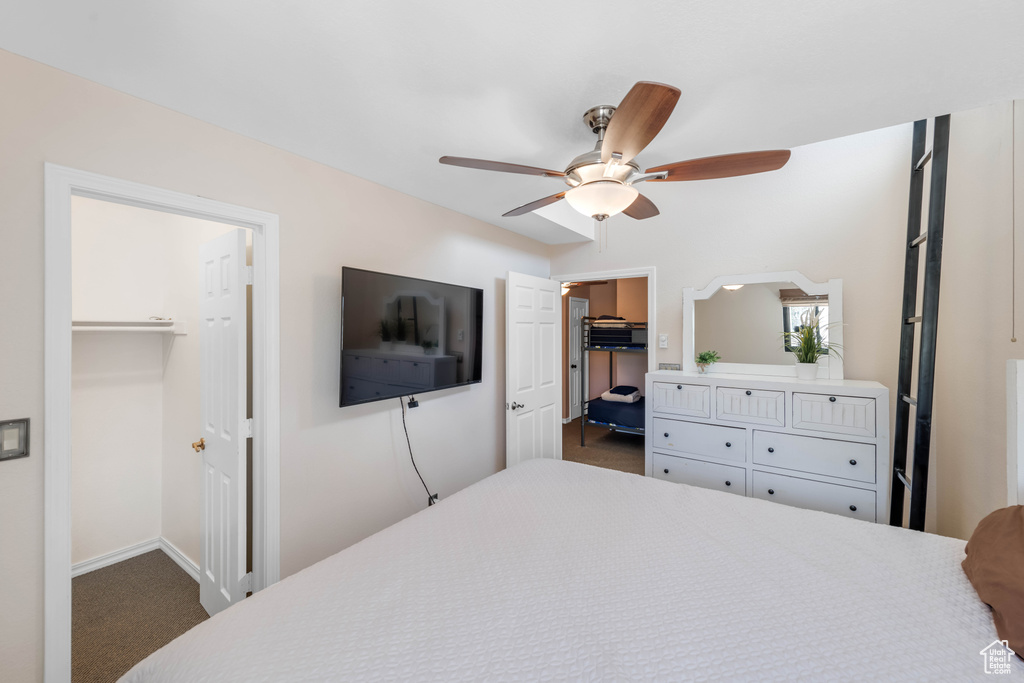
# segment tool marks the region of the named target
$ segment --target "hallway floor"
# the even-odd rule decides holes
[[[563,425],[563,460],[578,462],[640,475],[644,475],[644,436],[612,431],[606,428],[590,425],[585,426],[586,446],[580,447],[580,419],[577,419]]]

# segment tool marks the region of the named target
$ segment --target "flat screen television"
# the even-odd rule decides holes
[[[345,406],[417,394],[481,382],[482,372],[482,317],[483,289],[468,287],[345,267],[342,274],[342,335],[340,405]]]

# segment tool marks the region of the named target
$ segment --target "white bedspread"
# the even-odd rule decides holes
[[[123,680],[131,682],[295,681],[766,680],[987,680],[980,651],[997,637],[989,614],[960,568],[965,542],[572,463],[531,461],[487,479],[291,577],[197,626],[132,669]],[[1017,661],[1014,680],[1024,667]]]

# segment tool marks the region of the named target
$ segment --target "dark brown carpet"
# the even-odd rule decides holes
[[[199,585],[161,550],[155,550],[72,579],[72,683],[98,683],[115,681],[139,661],[208,617],[199,602]]]
[[[580,447],[580,420],[576,419],[563,426],[563,459],[625,472],[643,475],[645,462],[644,453],[644,436],[622,433],[591,425],[586,426],[586,447]]]

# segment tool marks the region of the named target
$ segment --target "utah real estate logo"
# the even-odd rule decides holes
[[[984,672],[987,674],[1011,674],[1011,660],[1016,654],[1009,646],[1007,640],[996,640],[979,652],[984,658]]]

